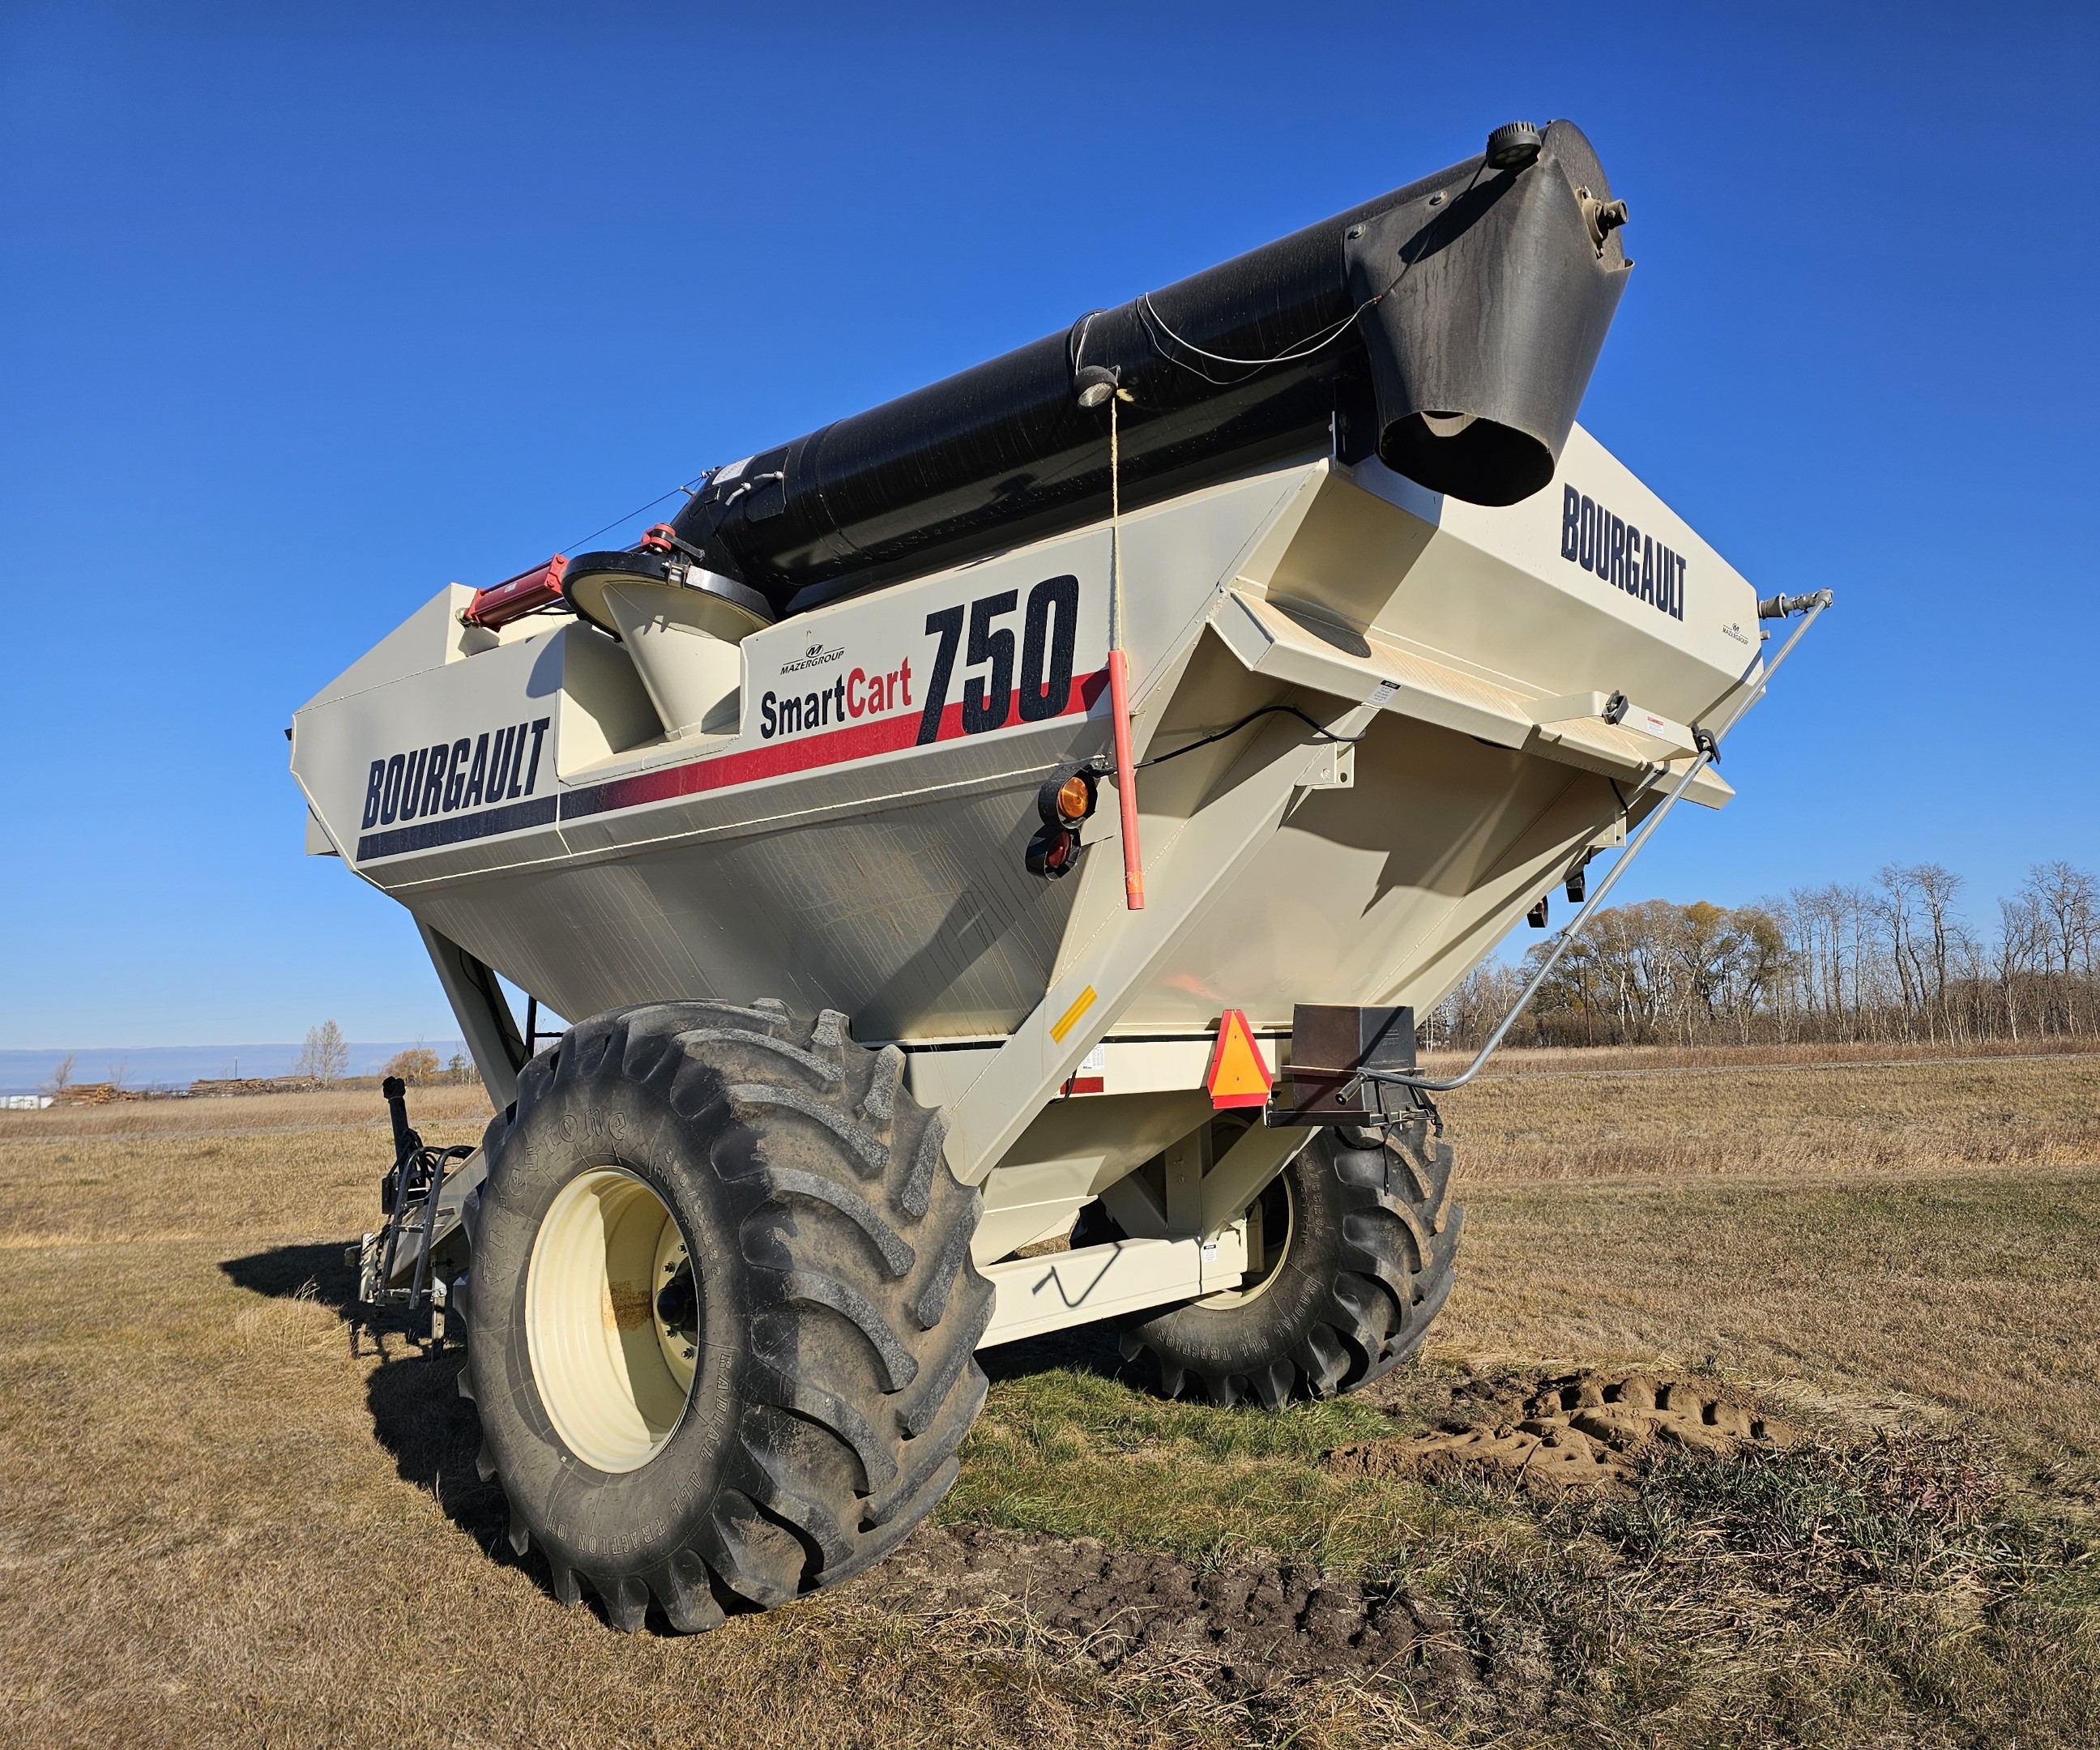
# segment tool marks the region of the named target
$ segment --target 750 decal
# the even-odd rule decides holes
[[[781,687],[760,694],[756,716],[759,738],[766,742],[892,720],[908,736],[909,712],[917,712],[916,744],[1055,718],[1071,708],[1080,606],[1079,580],[1070,574],[1043,580],[1030,588],[1024,603],[1017,589],[1002,590],[927,615],[924,633],[936,641],[930,659],[922,652],[919,663],[895,653],[879,668],[847,665],[849,647],[878,641],[848,634],[841,646],[811,646],[808,655],[783,663],[778,672]],[[805,671],[818,663],[839,664],[814,686],[802,680]],[[964,669],[960,704],[951,703],[959,666]]]
[[[1079,617],[1079,588],[1076,575],[1065,575],[1041,581],[1030,591],[1022,622],[1017,687],[1015,675],[1015,632],[998,622],[1021,611],[1017,591],[1010,589],[979,598],[968,605],[966,666],[987,665],[985,673],[968,675],[963,690],[960,725],[964,734],[980,734],[1004,726],[1017,706],[1021,722],[1042,721],[1065,712],[1070,697]],[[964,608],[956,605],[928,615],[924,631],[939,640],[927,687],[916,741],[921,745],[938,740],[964,624]]]

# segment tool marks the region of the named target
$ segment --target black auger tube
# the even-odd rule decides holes
[[[903,574],[963,561],[1106,514],[1108,492],[1107,408],[1079,406],[1074,377],[1081,367],[1106,367],[1127,393],[1120,433],[1124,501],[1140,505],[1330,440],[1346,461],[1371,455],[1431,489],[1483,505],[1515,503],[1550,480],[1616,307],[1627,270],[1609,187],[1588,141],[1571,122],[1554,121],[1532,161],[1497,169],[1479,156],[1019,350],[714,473],[673,524],[680,540],[787,612]]]

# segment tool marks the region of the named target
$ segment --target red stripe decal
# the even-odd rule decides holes
[[[566,793],[561,800],[561,817],[564,821],[714,791],[907,749],[916,743],[920,714],[909,710],[885,718],[642,774]],[[1106,690],[1108,672],[1074,677],[1062,716],[1088,712]],[[945,743],[964,737],[960,702],[946,705],[942,712],[935,743]],[[1017,690],[1008,709],[1008,725],[1018,722]]]

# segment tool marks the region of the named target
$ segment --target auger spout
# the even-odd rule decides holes
[[[1498,129],[1487,152],[1360,206],[923,389],[713,471],[672,527],[708,568],[755,588],[784,613],[935,564],[954,563],[1100,517],[1109,499],[1107,416],[1099,396],[1081,403],[1078,373],[1106,371],[1122,389],[1122,469],[1126,501],[1139,506],[1309,446],[1329,444],[1347,461],[1371,455],[1430,489],[1484,505],[1515,503],[1550,480],[1630,269],[1618,230],[1624,217],[1588,140],[1570,121]]]

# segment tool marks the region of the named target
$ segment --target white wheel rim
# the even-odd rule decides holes
[[[1279,1277],[1296,1236],[1297,1207],[1287,1181],[1282,1181],[1282,1196],[1279,1200],[1284,1209],[1283,1231],[1281,1235],[1264,1234],[1265,1267],[1260,1278],[1238,1289],[1224,1289],[1192,1303],[1200,1307],[1222,1309],[1245,1304],[1260,1297]],[[1249,1219],[1259,1210],[1270,1188],[1267,1187],[1245,1214]]]
[[[581,1174],[556,1196],[535,1241],[527,1275],[526,1319],[529,1360],[542,1403],[563,1442],[578,1458],[605,1472],[638,1470],[659,1453],[678,1424],[690,1391],[696,1359],[695,1335],[666,1323],[660,1293],[689,1260],[686,1239],[668,1208],[646,1183],[621,1168],[600,1168]]]

